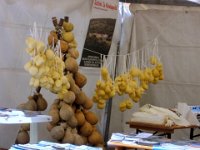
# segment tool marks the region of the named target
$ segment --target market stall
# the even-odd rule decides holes
[[[34,0],[26,1],[5,0],[0,2],[0,29],[1,33],[0,56],[0,69],[1,85],[0,90],[1,98],[0,102],[2,107],[41,112],[46,115],[52,116],[50,123],[38,125],[38,141],[45,140],[60,143],[68,143],[78,145],[86,145],[98,147],[105,147],[113,132],[131,132],[135,131],[132,127],[142,130],[141,126],[133,124],[134,118],[138,123],[142,119],[146,121],[161,123],[170,134],[180,126],[181,131],[173,133],[172,138],[188,137],[190,128],[198,129],[199,125],[186,117],[181,119],[176,116],[175,121],[169,116],[152,116],[133,118],[143,105],[150,103],[151,107],[175,108],[178,102],[184,102],[190,105],[199,105],[199,72],[198,67],[199,41],[199,7],[193,7],[179,6],[172,6],[141,4],[120,3],[114,0],[110,2],[103,0],[76,1],[64,0],[57,2],[47,0],[40,2]],[[22,131],[30,133],[30,126],[20,126],[18,134]],[[15,144],[24,144],[29,142],[28,138],[21,143],[16,140]],[[7,130],[0,130],[5,135]],[[177,123],[178,127],[172,126]]]

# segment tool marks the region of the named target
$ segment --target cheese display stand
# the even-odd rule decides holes
[[[54,28],[49,32],[47,46],[42,40],[42,29],[38,29],[36,22],[30,31],[30,35],[26,39],[26,51],[30,57],[30,61],[25,64],[24,68],[31,76],[29,84],[32,88],[35,88],[33,95],[28,96],[28,101],[18,105],[18,109],[36,112],[45,111],[48,105],[41,92],[42,87],[43,88],[56,95],[56,99],[51,104],[48,111],[48,115],[52,118],[45,118],[46,116],[39,115],[28,118],[21,118],[26,120],[22,123],[31,123],[30,128],[22,126],[17,136],[15,147],[23,147],[19,144],[26,144],[23,146],[27,148],[28,144],[37,144],[37,134],[32,138],[30,134],[31,139],[29,142],[28,131],[32,132],[37,129],[36,122],[44,122],[48,120],[46,130],[48,130],[53,140],[58,142],[57,144],[68,143],[78,147],[82,145],[86,145],[99,148],[104,147],[104,143],[103,138],[96,126],[98,122],[98,118],[96,114],[90,110],[93,106],[93,102],[85,93],[82,89],[87,82],[87,78],[79,70],[79,66],[76,60],[79,56],[79,53],[77,49],[77,44],[73,32],[74,27],[67,16],[58,20],[53,16],[52,21]],[[25,138],[21,134],[26,135]]]

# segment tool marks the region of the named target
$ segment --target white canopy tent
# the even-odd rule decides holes
[[[119,13],[112,44],[110,54],[116,54],[118,42],[120,41],[119,54],[125,54],[141,48],[149,41],[157,37],[159,42],[159,51],[161,56],[161,60],[164,64],[165,80],[156,85],[152,85],[148,91],[141,100],[141,104],[149,103],[160,106],[167,107],[174,107],[178,101],[186,102],[190,105],[194,105],[198,104],[199,96],[198,94],[200,81],[198,79],[200,71],[198,67],[199,42],[198,42],[200,34],[198,29],[200,22],[198,17],[200,12],[198,7],[180,7],[182,6],[167,7],[159,5],[131,5],[130,8],[132,15],[128,9],[128,5],[120,5]],[[58,17],[69,16],[70,20],[75,26],[74,34],[78,42],[78,48],[81,55],[88,27],[91,12],[92,0],[85,1],[85,0],[74,1],[66,0],[55,1],[51,0],[45,0],[41,1],[37,0],[17,0],[2,0],[0,3],[0,28],[1,34],[0,39],[0,96],[0,106],[15,108],[20,103],[27,101],[27,97],[34,91],[29,86],[29,81],[30,77],[28,73],[24,71],[23,66],[30,59],[24,50],[25,46],[25,38],[29,34],[29,30],[34,21],[48,33],[53,27],[51,19],[54,16]],[[113,100],[109,132],[109,136],[112,132],[133,131],[124,123],[130,119],[131,115],[138,107],[137,105],[131,110],[122,113],[118,111],[118,103],[124,97],[115,97]],[[88,96],[92,96],[95,85],[95,81],[99,79],[99,69],[89,68],[81,68],[81,71],[88,77],[88,82],[84,88]],[[51,139],[45,124],[41,124],[39,128],[39,140]],[[99,115],[100,120],[99,127],[103,132],[105,128],[104,119],[104,111],[98,110],[94,106],[93,110]],[[49,107],[56,96],[47,91],[42,89],[42,93],[47,100]],[[6,134],[6,130],[1,130],[1,135]],[[118,70],[120,66],[122,60],[118,60]],[[190,135],[184,133],[185,137]],[[4,140],[2,136],[0,140]]]

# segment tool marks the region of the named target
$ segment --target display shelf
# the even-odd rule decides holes
[[[52,120],[52,117],[47,115],[42,115],[41,112],[33,111],[25,111],[13,109],[7,108],[1,108],[0,111],[0,124],[6,124],[10,125],[15,124],[21,124],[30,123],[30,143],[37,143],[38,141],[38,123],[42,123],[49,122]]]
[[[0,124],[18,124],[31,123],[29,124],[33,123],[37,123],[50,122],[52,118],[50,117],[52,116],[44,115],[38,115],[36,116],[29,117],[23,116],[11,116],[1,117],[0,115]]]

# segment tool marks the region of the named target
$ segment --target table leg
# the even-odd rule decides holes
[[[142,130],[136,129],[136,134],[140,133],[141,131]]]
[[[194,129],[195,128],[191,128],[190,131],[190,139],[192,140],[193,139]]]
[[[38,124],[36,123],[30,123],[30,143],[32,144],[36,144],[38,141]]]
[[[167,138],[170,139],[171,139],[171,133],[165,133],[167,134]]]

